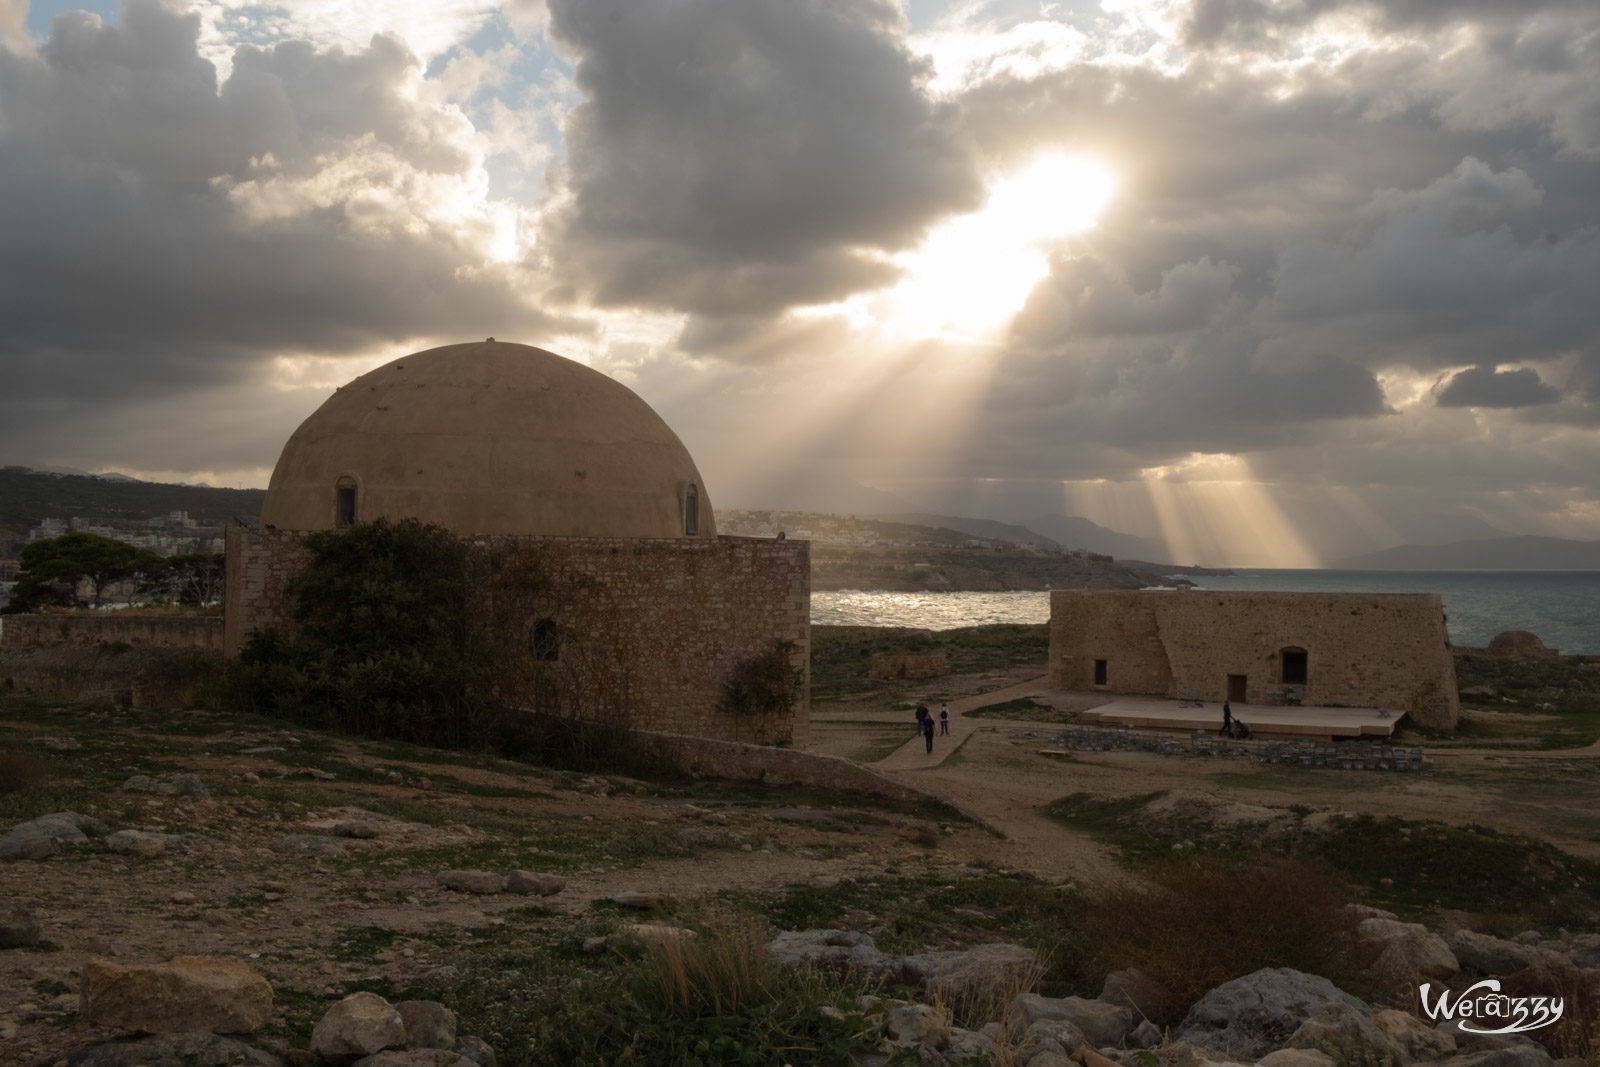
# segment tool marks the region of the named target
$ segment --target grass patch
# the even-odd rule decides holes
[[[874,653],[944,654],[952,674],[978,673],[1031,665],[1043,673],[1047,666],[1049,642],[1048,625],[1002,624],[937,631],[865,627],[813,627],[811,642],[811,701],[816,705],[871,693],[899,693],[911,685],[925,685],[927,681],[871,680],[867,676]]]
[[[1076,714],[1040,703],[1031,697],[1023,697],[963,712],[965,718],[996,718],[1010,720],[1062,724],[1070,722],[1076,718]]]
[[[903,732],[892,734],[887,734],[875,738],[855,751],[850,758],[861,763],[873,763],[888,757],[912,739],[910,734]]]
[[[366,926],[345,930],[335,938],[328,951],[329,957],[336,961],[368,963],[377,961],[382,953],[392,946],[397,936],[395,931],[382,927]]]

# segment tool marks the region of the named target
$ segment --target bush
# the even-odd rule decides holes
[[[48,777],[48,771],[44,760],[34,753],[8,749],[0,750],[0,796],[20,792],[42,785]]]
[[[1170,994],[1153,1021],[1174,1025],[1194,1002],[1215,986],[1265,967],[1287,967],[1322,976],[1359,996],[1367,984],[1355,936],[1356,915],[1348,906],[1351,897],[1338,881],[1319,869],[1297,861],[1281,859],[1246,868],[1206,866],[1177,860],[1152,870],[1146,883],[1118,883],[1088,897],[1076,937],[1080,963],[1100,977],[1112,970],[1135,967],[1155,978]]]
[[[609,1063],[729,1065],[799,1063],[849,1066],[858,1054],[878,1050],[882,1035],[863,1015],[854,1001],[870,987],[857,977],[811,969],[778,967],[764,953],[761,926],[750,921],[704,931],[693,937],[660,941],[610,975],[584,983],[538,1021],[530,1063],[554,1065]],[[821,1012],[824,1005],[840,1009],[834,1018]]]

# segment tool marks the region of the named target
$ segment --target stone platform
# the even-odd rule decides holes
[[[1253,737],[1298,738],[1329,741],[1338,738],[1390,738],[1405,713],[1366,708],[1302,706],[1268,706],[1233,703],[1233,716],[1249,726]],[[1222,704],[1209,702],[1198,708],[1174,700],[1122,697],[1082,712],[1078,721],[1082,725],[1118,723],[1136,728],[1191,732],[1195,730],[1218,731],[1222,723]]]

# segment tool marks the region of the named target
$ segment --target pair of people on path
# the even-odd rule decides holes
[[[919,703],[916,707],[916,717],[920,730],[925,740],[927,753],[932,753],[935,733],[933,716],[925,705]],[[948,735],[949,710],[947,704],[941,704],[939,716],[939,734]]]

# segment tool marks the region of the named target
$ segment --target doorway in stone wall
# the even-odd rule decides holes
[[[1281,663],[1281,682],[1287,685],[1305,685],[1308,681],[1308,652],[1304,648],[1294,647],[1280,649]]]
[[[1227,700],[1231,703],[1242,703],[1246,702],[1248,676],[1241,674],[1228,674],[1227,679]]]

